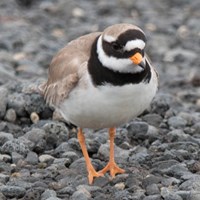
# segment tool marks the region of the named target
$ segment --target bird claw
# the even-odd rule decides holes
[[[89,170],[88,168],[88,176],[89,184],[92,184],[93,182],[94,177],[99,177],[104,176],[104,174],[100,172],[96,172],[94,168],[92,166]]]
[[[107,166],[98,172],[98,173],[103,174],[104,174],[108,171],[110,171],[110,174],[112,178],[114,178],[116,174],[121,173],[125,173],[125,170],[121,169],[115,162],[111,162],[111,161],[106,165]]]

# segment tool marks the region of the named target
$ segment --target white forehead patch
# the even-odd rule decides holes
[[[116,41],[116,38],[112,37],[113,36],[107,35],[105,34],[103,38],[104,38],[105,41],[110,43]]]
[[[124,49],[125,51],[129,51],[134,49],[137,48],[142,49],[140,50],[144,49],[145,45],[145,42],[143,40],[139,39],[135,39],[135,40],[128,41],[125,46]]]

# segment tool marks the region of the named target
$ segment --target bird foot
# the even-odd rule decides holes
[[[104,174],[108,171],[110,171],[110,174],[112,178],[114,178],[116,174],[121,173],[125,173],[125,170],[121,169],[114,161],[108,161],[110,162],[106,165],[107,166],[98,172],[98,173],[103,174]]]
[[[88,169],[88,176],[89,184],[92,184],[93,182],[94,177],[97,177],[104,176],[104,174],[100,172],[96,172],[96,171],[93,166],[90,166]]]

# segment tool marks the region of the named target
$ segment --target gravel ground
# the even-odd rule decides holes
[[[40,200],[58,200],[62,199],[71,200],[100,200],[104,199],[115,200],[200,200],[200,195],[200,56],[200,11],[200,0],[158,0],[154,1],[150,0],[87,0],[42,0],[17,0],[0,0],[0,7],[0,199]],[[116,160],[119,165],[126,170],[126,174],[118,175],[111,181],[108,175],[94,180],[94,185],[88,185],[85,163],[76,136],[76,128],[66,124],[58,114],[46,105],[40,95],[32,92],[34,87],[46,79],[48,66],[54,54],[69,41],[79,36],[93,31],[102,30],[109,25],[123,22],[138,24],[145,32],[148,39],[147,50],[160,75],[160,87],[150,109],[141,116],[127,124],[118,128],[116,138]],[[94,131],[86,129],[87,145],[89,153],[97,170],[101,169],[106,163],[108,159],[108,135],[107,130]]]

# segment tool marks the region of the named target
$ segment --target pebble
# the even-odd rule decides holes
[[[170,117],[168,120],[168,124],[170,127],[177,128],[184,128],[186,126],[187,122],[186,120],[179,116],[172,116],[174,117]]]
[[[11,154],[12,152],[16,152],[24,156],[26,156],[29,151],[29,150],[28,146],[27,146],[18,139],[13,139],[13,140],[5,142],[1,148],[1,152],[3,153],[7,153]]]
[[[34,152],[30,151],[30,153],[29,151],[25,160],[28,164],[35,165],[39,164],[38,163],[38,155]]]
[[[13,140],[14,138],[12,134],[11,133],[1,132],[0,133],[0,146],[1,146],[6,142],[10,140]]]
[[[52,156],[47,154],[42,154],[44,155],[39,156],[39,161],[43,163],[56,159]]]
[[[56,197],[57,195],[55,191],[53,190],[48,189],[44,191],[41,196],[41,200],[45,200],[51,197]]]
[[[146,139],[147,135],[148,128],[148,124],[145,122],[132,122],[127,128],[128,132],[127,136],[131,139]]]
[[[182,197],[177,194],[173,191],[167,188],[163,187],[162,189],[161,187],[161,195],[164,199],[173,200],[183,200]]]
[[[7,120],[9,122],[15,122],[17,118],[17,116],[15,110],[11,108],[12,109],[8,109],[6,112],[5,116],[5,120]]]
[[[21,198],[25,195],[26,191],[25,188],[24,188],[17,186],[12,186],[7,185],[3,186],[0,186],[0,190],[6,197],[11,198]]]
[[[2,119],[6,113],[7,102],[8,90],[6,88],[2,87],[0,87],[0,119]]]

